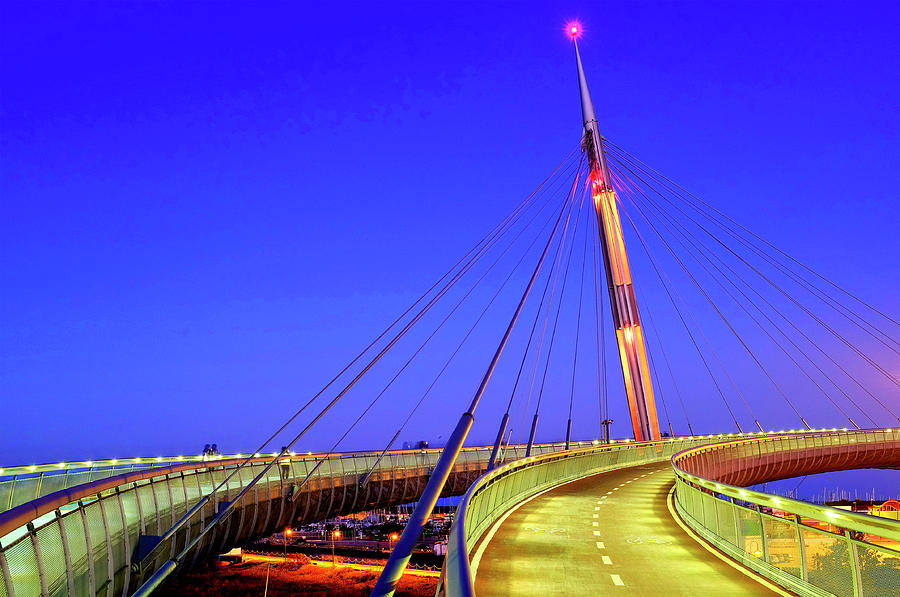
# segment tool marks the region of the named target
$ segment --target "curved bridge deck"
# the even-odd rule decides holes
[[[744,596],[777,594],[724,562],[704,548],[674,521],[667,504],[668,494],[674,482],[671,466],[665,463],[639,466],[603,473],[554,488],[525,502],[491,530],[476,547],[473,562],[476,594],[484,595],[532,596],[599,595],[611,592],[626,595],[693,595]]]

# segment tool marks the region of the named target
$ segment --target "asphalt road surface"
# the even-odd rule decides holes
[[[673,519],[667,504],[667,496],[674,482],[670,463],[659,463],[600,474],[553,489],[523,504],[502,522],[489,530],[476,547],[473,557],[476,594],[485,596],[638,595],[745,596],[778,594],[712,554],[686,533]]]

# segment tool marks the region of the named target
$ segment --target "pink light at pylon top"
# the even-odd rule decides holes
[[[582,29],[581,25],[576,20],[567,24],[566,28],[568,36],[574,39],[578,38],[582,34]]]

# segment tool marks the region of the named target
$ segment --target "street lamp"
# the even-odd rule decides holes
[[[609,429],[611,424],[613,423],[613,419],[605,419],[600,422],[603,428],[603,438],[605,443],[608,444],[610,443],[610,433]]]
[[[388,537],[388,553],[390,553],[395,550],[394,549],[394,541],[396,541],[399,536],[397,533],[391,533]]]
[[[284,558],[286,559],[287,555],[286,551],[288,539],[288,536],[292,534],[292,529],[289,528],[285,530],[284,535]]]
[[[341,534],[340,530],[334,530],[332,534],[332,565],[333,569],[336,565],[335,544],[335,538],[340,538]]]

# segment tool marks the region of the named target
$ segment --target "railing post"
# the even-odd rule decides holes
[[[8,510],[12,508],[12,506],[14,495],[17,477],[18,476],[14,474],[10,482],[11,483],[10,488],[7,504],[5,509]]]
[[[36,536],[36,531],[32,522],[27,523],[27,527],[36,561],[41,589],[41,595],[49,595],[49,592],[45,573],[42,553]]]
[[[4,549],[0,545],[0,572],[2,572],[3,581],[6,588],[6,594],[10,597],[15,597],[15,591],[8,563]]]
[[[130,544],[129,523],[121,492],[117,486],[115,491],[119,508],[123,529],[123,546],[125,575],[123,581],[123,597],[127,597],[129,588],[131,575],[130,556],[129,552],[131,543]],[[74,590],[69,593],[74,595]]]
[[[856,544],[852,539],[850,530],[846,529],[845,528],[844,535],[848,550],[848,556],[850,560],[851,580],[853,587],[853,597],[861,597],[862,593],[861,580],[859,568],[859,561]]]
[[[161,519],[160,510],[156,493],[156,489],[154,483],[154,478],[150,477],[148,486],[153,500],[153,505],[156,522],[156,527],[154,535],[162,535],[164,531],[162,526]]]
[[[797,534],[799,546],[799,556],[801,560],[801,579],[804,581],[808,581],[808,577],[806,557],[806,552],[804,538],[801,525],[800,524],[800,515],[794,515],[794,523]]]
[[[55,512],[56,520],[59,526],[65,564],[66,568],[67,586],[69,591],[69,595],[75,595],[74,572],[72,565],[69,543],[61,512],[58,508]]]
[[[41,497],[41,493],[42,485],[44,477],[44,473],[42,470],[39,475],[35,490],[35,494],[34,499]]]
[[[105,543],[107,554],[107,583],[110,587],[114,586],[115,569],[114,566],[114,557],[109,526],[108,519],[106,512],[106,499],[101,497],[98,493],[96,502],[101,515],[105,539]]]
[[[740,548],[742,551],[747,552],[741,544],[741,537],[738,513],[737,505],[735,503],[735,499],[729,495],[729,503],[731,504],[731,508],[732,518],[734,523],[735,529],[735,539],[734,546]]]
[[[84,503],[79,500],[78,507],[85,535],[86,553],[90,555],[87,557],[89,577],[89,586],[91,595],[96,595],[97,591],[96,585],[95,570],[93,554],[93,543],[91,539],[90,527],[87,520]]]
[[[763,515],[761,510],[762,506],[756,505],[756,508],[760,522],[760,531],[763,561],[769,564],[768,543],[766,533],[766,529],[764,520]]]
[[[146,535],[146,526],[144,514],[139,492],[139,485],[137,481],[132,483],[132,490],[134,494],[137,505],[139,521],[139,531],[138,535]]]

